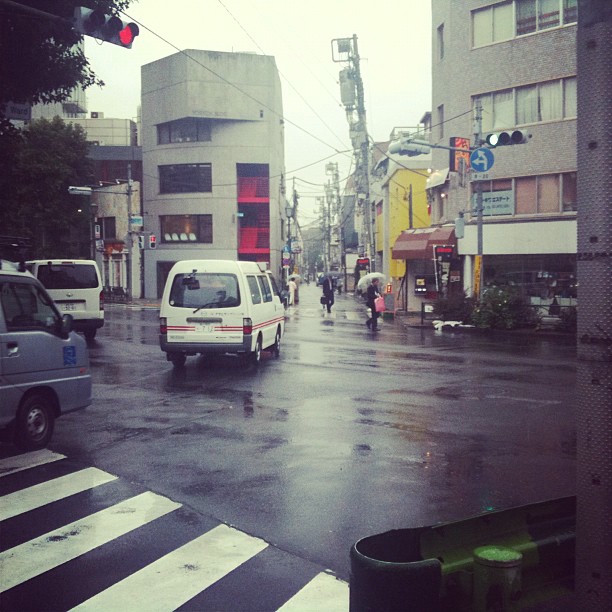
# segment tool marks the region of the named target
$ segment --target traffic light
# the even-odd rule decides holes
[[[140,250],[144,250],[145,246],[145,237],[142,235],[138,235],[138,246]]]
[[[406,155],[410,157],[430,153],[431,149],[430,144],[426,141],[414,139],[407,137],[402,137],[398,140],[391,142],[388,148],[388,153],[393,154]]]
[[[511,132],[506,131],[493,133],[487,135],[485,140],[487,145],[493,148],[500,146],[506,146],[526,143],[529,137],[523,132],[519,130],[515,130]]]
[[[149,245],[149,249],[156,249],[157,244],[156,243],[156,236],[151,234],[148,238]]]
[[[74,29],[81,34],[91,36],[104,41],[126,48],[130,49],[135,38],[139,33],[139,28],[137,24],[129,22],[122,21],[118,16],[105,14],[102,10],[94,10],[83,7],[75,7],[74,14]]]

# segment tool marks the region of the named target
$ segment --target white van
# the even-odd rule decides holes
[[[74,320],[73,324],[76,331],[83,332],[87,340],[93,340],[98,329],[104,325],[104,297],[101,276],[96,262],[92,260],[78,260],[54,259],[52,260],[35,260],[26,262],[27,267],[32,273],[45,287],[60,311],[71,315]]]
[[[225,260],[187,260],[177,262],[170,271],[163,294],[160,310],[160,346],[169,361],[178,367],[183,366],[188,355],[216,353],[234,353],[249,357],[256,365],[261,360],[261,350],[272,349],[278,357],[284,329],[285,314],[278,290],[271,274],[261,270],[257,263]]]
[[[61,414],[85,407],[91,403],[92,385],[86,341],[72,330],[72,319],[71,315],[61,315],[43,286],[22,266],[0,259],[0,429],[13,432],[16,444],[25,451],[45,447],[52,435],[55,420]]]

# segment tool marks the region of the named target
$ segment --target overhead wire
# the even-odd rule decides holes
[[[235,89],[264,108],[265,108],[284,121],[290,124],[317,141],[334,150],[336,154],[342,153],[337,148],[285,116],[257,98],[244,90],[209,67],[156,32],[124,11],[119,11],[126,17],[158,38],[171,47],[215,76],[222,81]]]

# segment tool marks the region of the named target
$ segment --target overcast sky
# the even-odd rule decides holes
[[[335,153],[351,148],[345,112],[340,103],[338,74],[344,64],[332,62],[331,39],[357,36],[365,94],[368,130],[375,140],[385,141],[394,127],[417,125],[424,113],[431,110],[431,0],[387,0],[383,2],[356,0],[141,0],[132,4],[125,12],[144,26],[130,51],[86,37],[86,53],[95,72],[107,86],[88,90],[88,110],[105,112],[105,117],[135,118],[140,96],[140,66],[177,52],[176,48],[263,53],[274,56],[281,79],[284,115],[291,123],[285,123],[285,160],[289,194],[295,177],[300,200],[300,221],[306,223],[314,218],[315,197],[322,194],[322,185],[327,182],[324,164],[337,160],[342,180],[350,172],[352,155]]]

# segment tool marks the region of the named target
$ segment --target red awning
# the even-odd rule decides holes
[[[433,247],[436,245],[456,245],[455,230],[454,226],[445,226],[447,227],[425,228],[421,228],[409,230],[405,230],[397,239],[392,249],[392,255],[393,259],[409,260],[424,259],[434,259]]]

